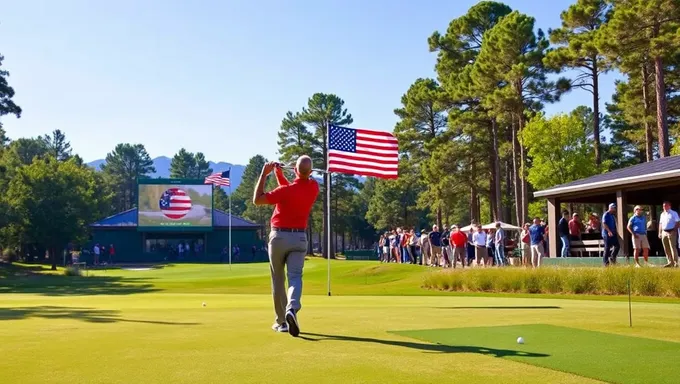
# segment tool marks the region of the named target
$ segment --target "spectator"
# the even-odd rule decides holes
[[[100,250],[101,252],[100,246],[97,242],[93,248],[94,258],[94,265],[98,265],[99,264]]]
[[[496,222],[496,232],[494,237],[495,249],[495,260],[497,266],[503,266],[505,258],[505,235],[500,222]]]
[[[428,236],[429,238],[431,254],[430,255],[430,261],[431,265],[435,266],[439,266],[440,262],[441,252],[441,233],[440,233],[437,225],[433,225],[433,229]]]
[[[604,240],[604,251],[603,262],[606,267],[611,263],[616,264],[616,260],[620,247],[618,240],[615,211],[616,211],[616,206],[613,202],[609,207],[608,211],[602,216],[602,236]],[[610,251],[613,246],[613,252]]]
[[[661,240],[668,262],[663,268],[677,266],[678,256],[677,242],[678,236],[678,228],[680,228],[680,219],[677,212],[671,209],[671,204],[667,201],[663,201],[663,211],[660,215],[659,220],[659,237]]]
[[[525,223],[522,230],[520,235],[521,241],[520,240],[521,246],[521,251],[522,259],[521,261],[524,266],[528,266],[531,265],[531,257],[530,234],[530,223]]]
[[[534,224],[529,228],[531,249],[531,263],[534,268],[538,268],[541,264],[541,260],[544,254],[544,241],[545,227],[541,225],[540,218],[534,218]]]
[[[450,237],[450,243],[452,247],[452,264],[455,269],[457,261],[460,261],[463,268],[465,267],[466,261],[467,236],[455,225],[453,225]]]
[[[562,213],[562,217],[559,221],[558,226],[558,230],[559,234],[562,244],[561,257],[566,258],[569,254],[569,242],[570,244],[569,235],[569,212],[565,210]]]
[[[416,264],[417,255],[416,250],[416,246],[418,241],[418,237],[417,237],[414,229],[411,229],[409,235],[408,252],[409,250],[410,259],[412,264]]]
[[[635,267],[640,268],[639,259],[640,252],[643,256],[646,263],[648,262],[648,255],[650,246],[647,238],[646,219],[641,207],[639,205],[634,207],[634,214],[630,219],[627,226],[627,229],[631,234],[633,246]]]
[[[572,218],[569,222],[569,233],[571,241],[577,241],[581,240],[581,234],[583,229],[583,225],[578,214],[579,213],[573,213]]]
[[[450,233],[448,228],[448,224],[446,224],[443,229],[440,240],[441,242],[443,262],[441,266],[446,267],[451,266],[450,256],[451,254],[449,241]]]
[[[109,264],[113,264],[113,261],[115,257],[115,249],[113,245],[114,244],[110,244],[109,249],[109,257],[108,262]]]
[[[475,247],[475,261],[478,268],[481,264],[481,262],[487,258],[487,250],[486,246],[487,238],[487,234],[482,229],[480,225],[475,228],[475,232],[472,237],[472,242]]]
[[[384,248],[385,240],[385,236],[383,235],[381,235],[378,242],[378,246],[377,253],[378,251],[379,260],[382,262],[384,262],[383,258],[384,256],[383,250]]]
[[[421,231],[421,236],[419,241],[420,249],[421,247],[420,254],[421,254],[420,265],[425,265],[425,266],[429,265],[429,259],[431,251],[431,247],[429,239],[429,236],[424,228]]]

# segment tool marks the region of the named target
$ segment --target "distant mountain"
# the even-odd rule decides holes
[[[230,177],[232,185],[232,190],[236,189],[240,183],[245,169],[245,165],[235,165],[225,162],[216,162],[209,161],[210,168],[212,168],[214,172],[222,172],[231,168],[231,173]],[[157,173],[150,175],[155,178],[170,178],[170,170],[171,158],[165,156],[161,156],[153,159],[153,163]],[[98,159],[87,164],[97,170],[101,170],[101,166],[106,163],[104,159]]]

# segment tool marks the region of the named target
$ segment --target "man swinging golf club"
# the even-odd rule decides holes
[[[319,193],[319,185],[311,176],[313,167],[311,158],[307,156],[300,156],[297,160],[294,170],[296,177],[292,183],[287,180],[279,163],[269,162],[264,165],[253,195],[253,204],[258,205],[276,205],[271,220],[271,231],[269,235],[268,250],[272,283],[272,290],[276,320],[271,329],[278,332],[288,332],[296,338],[300,333],[297,314],[301,308],[300,302],[302,290],[302,274],[307,246],[306,230],[308,219],[314,203]],[[275,175],[279,186],[270,192],[264,193],[264,187],[267,177],[275,169]],[[286,295],[285,282],[285,272],[286,268],[289,288]]]

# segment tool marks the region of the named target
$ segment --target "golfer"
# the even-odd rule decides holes
[[[271,231],[269,235],[269,245],[268,249],[272,284],[272,290],[276,319],[272,329],[278,332],[288,332],[296,338],[300,333],[297,314],[301,308],[300,302],[302,290],[302,275],[305,256],[307,249],[306,229],[309,216],[313,205],[319,193],[318,183],[310,177],[312,172],[312,159],[308,156],[302,156],[297,159],[295,170],[296,178],[292,183],[288,181],[278,163],[270,162],[264,165],[253,195],[253,204],[258,205],[276,205],[271,220]],[[264,193],[264,187],[267,177],[275,169],[275,175],[279,186],[270,192]],[[285,287],[285,269],[287,268],[288,292]]]

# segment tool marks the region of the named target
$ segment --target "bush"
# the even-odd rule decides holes
[[[0,255],[0,260],[6,263],[13,263],[13,262],[17,261],[17,254],[15,250],[11,248],[5,248]]]
[[[520,292],[532,294],[542,293],[553,294],[577,294],[624,295],[628,294],[628,285],[630,280],[632,294],[640,296],[661,296],[680,297],[680,271],[672,269],[648,268],[632,268],[625,266],[613,266],[606,268],[545,268],[535,269],[513,268],[477,268],[450,270],[441,270],[430,274],[424,279],[423,288],[452,291],[500,292],[515,293]]]
[[[72,266],[71,266],[64,268],[64,275],[67,276],[82,276],[80,268]]]

